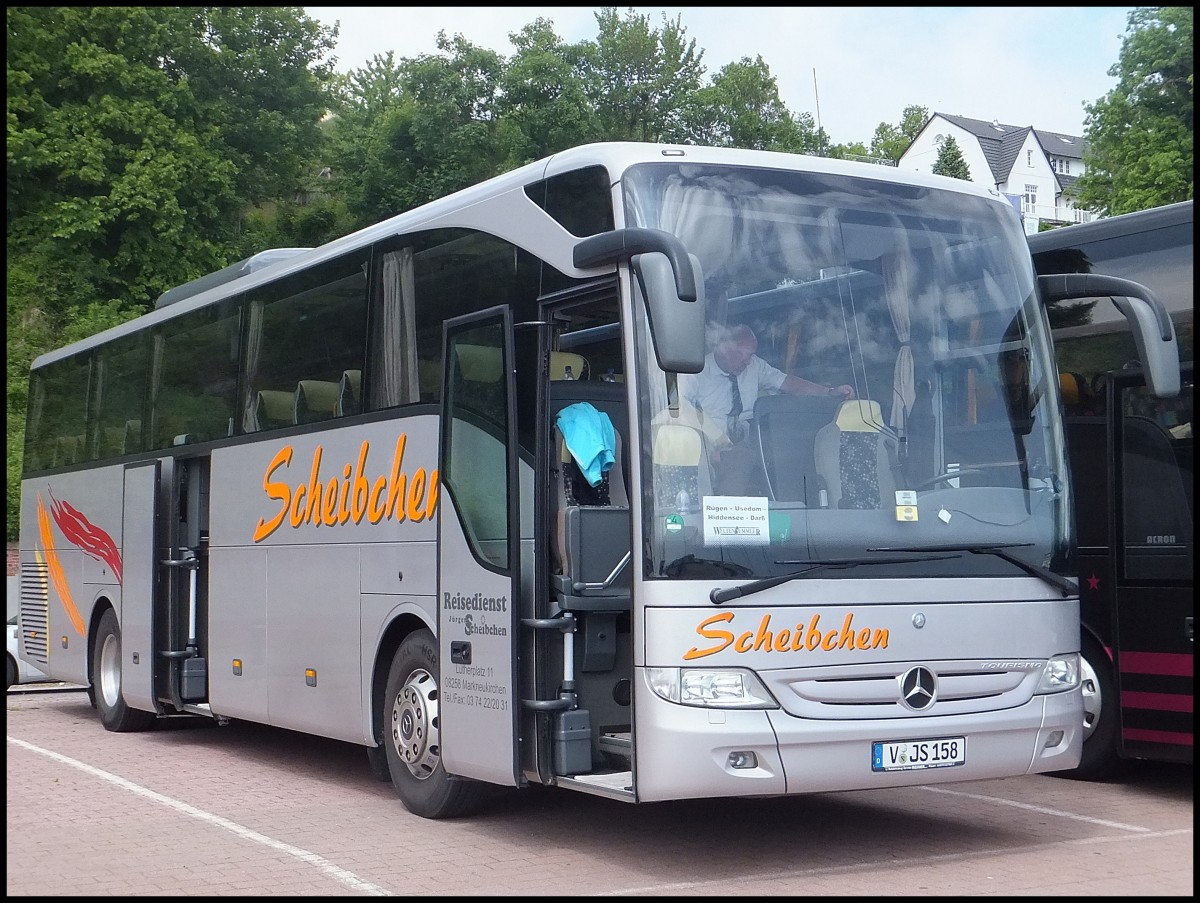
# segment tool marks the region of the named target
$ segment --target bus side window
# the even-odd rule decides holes
[[[337,406],[340,390],[340,383],[331,381],[308,379],[302,379],[296,386],[293,403],[293,419],[296,424],[315,422],[332,418],[337,415]]]
[[[1128,577],[1155,579],[1189,579],[1192,572],[1192,550],[1193,538],[1191,496],[1180,469],[1170,435],[1153,420],[1138,416],[1125,416],[1122,425],[1123,521],[1125,568]]]
[[[143,451],[142,424],[140,418],[127,420],[124,426],[121,453],[126,454]]]
[[[258,391],[246,429],[248,433],[291,425],[293,418],[294,393],[281,390],[262,389]]]
[[[550,366],[550,380],[584,380],[589,377],[588,364],[586,360],[582,355],[569,352],[555,351],[551,353]]]
[[[338,385],[338,394],[335,406],[335,416],[345,416],[360,412],[361,386],[361,369],[344,370]]]
[[[350,382],[357,393],[357,381],[346,374],[361,374],[365,358],[367,303],[366,263],[363,254],[350,254],[314,269],[250,291],[247,307],[247,350],[243,380],[242,431],[251,432],[283,425],[324,421],[348,413],[340,407],[344,382]],[[278,392],[288,396],[287,414],[283,417]]]

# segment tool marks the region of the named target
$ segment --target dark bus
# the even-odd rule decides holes
[[[1044,232],[1028,237],[1037,274],[1093,273],[1133,280],[1150,288],[1164,304],[1173,322],[1181,364],[1179,395],[1158,399],[1148,391],[1132,333],[1112,297],[1048,305],[1063,396],[1069,462],[1076,504],[1085,704],[1085,743],[1080,767],[1060,775],[1090,780],[1114,777],[1129,759],[1193,762],[1193,201],[1189,201]]]

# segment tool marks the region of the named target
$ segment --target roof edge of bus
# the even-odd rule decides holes
[[[665,162],[678,162],[681,158],[700,163],[736,163],[794,170],[798,158],[803,158],[806,171],[864,177],[931,188],[950,189],[1005,202],[1003,196],[994,188],[964,180],[874,164],[779,151],[651,142],[614,141],[589,143],[568,148],[362,228],[312,249],[270,249],[166,291],[157,300],[155,308],[133,319],[67,345],[44,352],[32,361],[31,370],[79,353],[138,328],[131,324],[145,322],[142,318],[167,319],[228,297],[228,284],[278,268],[270,278],[283,277],[298,265],[333,257],[350,247],[373,243],[402,229],[413,230],[434,224],[447,213],[589,162],[609,167],[617,177],[633,164],[648,162],[648,151],[657,150]],[[268,258],[257,267],[248,265],[265,254]]]
[[[314,249],[310,247],[289,247],[283,248],[267,249],[221,269],[206,274],[167,290],[158,297],[155,304],[155,310],[199,294],[207,289],[219,286]]]
[[[547,174],[552,174],[561,166],[576,166],[590,158],[616,165],[621,170],[634,162],[647,162],[647,149],[658,149],[666,163],[690,158],[697,162],[741,163],[794,169],[796,158],[802,158],[809,171],[845,175],[866,176],[925,187],[958,189],[964,192],[1008,203],[995,187],[962,179],[871,163],[783,151],[653,142],[613,141],[590,143],[563,150],[546,158]]]
[[[1061,244],[1072,244],[1084,240],[1094,241],[1108,237],[1109,233],[1124,234],[1131,223],[1139,223],[1138,229],[1160,228],[1193,221],[1193,200],[1187,200],[1093,220],[1082,223],[1074,223],[1032,234],[1027,237],[1031,249],[1034,253],[1052,249]]]

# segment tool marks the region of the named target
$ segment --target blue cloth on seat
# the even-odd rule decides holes
[[[586,402],[579,402],[563,408],[557,415],[556,424],[568,449],[591,486],[596,487],[601,483],[603,476],[612,466],[615,460],[615,430],[608,415]]]

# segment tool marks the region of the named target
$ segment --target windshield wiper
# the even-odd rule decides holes
[[[883,552],[917,552],[925,550],[932,553],[945,552],[964,552],[993,555],[1011,563],[1029,574],[1040,578],[1050,585],[1062,592],[1064,598],[1077,592],[1076,584],[1044,567],[1018,558],[1010,554],[1006,549],[1030,546],[1034,543],[1008,543],[969,545],[942,545],[917,548],[899,547],[883,547],[868,550]]]
[[[912,563],[953,558],[959,555],[942,555],[933,557],[926,556],[916,557],[860,558],[827,559],[810,561],[804,569],[786,574],[752,581],[743,585],[724,589],[714,588],[709,595],[710,601],[716,605],[759,592],[804,576],[814,571],[822,569],[841,569],[852,568],[860,565]],[[798,561],[776,561],[777,564],[794,564]],[[958,552],[963,550],[952,550]]]

